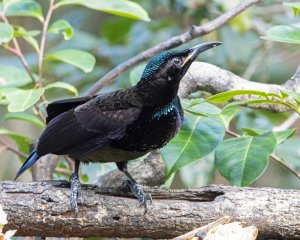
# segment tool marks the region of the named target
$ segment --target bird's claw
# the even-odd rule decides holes
[[[81,189],[81,184],[77,175],[73,173],[71,176],[70,180],[71,184],[71,194],[70,199],[71,211],[78,213],[79,210],[78,205],[83,203],[83,199]]]
[[[196,238],[197,236],[199,240],[204,239],[206,237],[206,233],[202,231],[198,231],[195,235]]]
[[[145,192],[142,185],[136,183],[132,183],[132,182],[128,180],[124,182],[129,187],[131,191],[134,195],[139,201],[140,202],[140,206],[144,206],[144,215],[146,214],[149,208],[152,203],[152,198],[150,194],[146,193]]]

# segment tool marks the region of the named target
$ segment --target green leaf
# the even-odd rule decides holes
[[[74,33],[74,31],[72,27],[69,22],[63,19],[61,19],[56,21],[49,27],[48,32],[57,33],[62,33],[64,37],[65,40],[68,40],[72,38]]]
[[[58,52],[56,52],[52,54],[47,55],[46,59],[50,60],[54,60],[64,62],[73,65],[77,67],[86,73],[91,72],[93,69],[95,65],[96,61],[95,57],[89,53],[84,51],[73,49],[65,49],[67,50],[62,50]]]
[[[49,84],[44,88],[47,90],[53,88],[60,88],[68,90],[70,92],[76,96],[78,96],[78,92],[76,88],[72,85],[67,83],[61,82],[55,82],[50,84]]]
[[[180,131],[175,138],[170,141],[165,147],[160,150],[164,161],[166,166],[167,171],[166,178],[170,177],[172,174],[184,166],[202,158],[210,153],[214,150],[224,137],[225,131],[224,127],[222,123],[219,119],[214,118],[200,117],[189,113],[185,113],[185,119]]]
[[[79,5],[92,9],[105,12],[112,14],[130,18],[139,20],[150,21],[149,17],[147,13],[141,6],[134,2],[126,0],[108,0],[110,1],[104,0],[62,0],[56,4],[56,7],[58,7],[66,5]]]
[[[19,120],[28,122],[33,124],[41,128],[44,128],[45,126],[45,124],[38,118],[35,115],[23,112],[18,112],[12,113],[14,112],[8,112],[10,113],[6,113],[4,117],[4,120]]]
[[[31,82],[32,81],[30,77],[26,71],[24,69],[20,69],[16,67],[7,65],[0,65],[0,88],[7,87],[18,87],[23,86]]]
[[[264,134],[268,132],[269,131],[259,129],[249,128],[242,128],[241,130],[242,132],[247,134],[249,136],[255,136]]]
[[[23,0],[3,0],[1,4],[5,5],[6,8],[13,4],[19,3],[19,2]]]
[[[4,135],[9,137],[15,141],[18,146],[19,151],[20,151],[27,154],[29,153],[29,145],[31,142],[33,140],[25,136],[9,130],[2,128],[0,128],[0,135]]]
[[[295,134],[296,130],[294,127],[293,129],[289,129],[275,132],[273,132],[277,140],[277,144],[281,144],[283,142],[287,139],[292,137]]]
[[[289,129],[285,130],[272,132],[274,135],[276,139],[276,144],[278,145],[285,141],[287,139],[293,136],[296,130],[294,127],[293,129]],[[267,134],[269,131],[259,129],[249,128],[245,128],[241,129],[244,132],[248,134],[246,135],[252,136],[256,136],[264,134]]]
[[[34,37],[40,34],[40,31],[36,30],[27,31],[23,28],[21,27],[19,27],[17,31],[16,29],[14,33],[15,37],[21,37],[36,50],[37,54],[39,51],[39,45],[37,41]]]
[[[32,89],[28,90],[16,89],[5,96],[9,102],[8,109],[9,112],[19,112],[24,111],[32,106],[39,101],[44,92],[44,88],[41,88],[37,89]]]
[[[232,105],[228,104],[230,105],[225,106],[222,111],[220,115],[220,117],[222,120],[226,129],[230,128],[229,127],[229,125],[233,117],[235,116],[238,111],[240,107],[239,105]]]
[[[284,100],[285,99],[289,97],[289,93],[284,91],[285,90],[280,90],[281,96]]]
[[[222,142],[217,148],[215,154],[215,164],[217,168],[224,177],[234,185],[241,186],[247,186],[259,178],[265,171],[268,165],[269,161],[269,156],[273,151],[276,144],[276,138],[273,133],[266,133],[268,134],[259,135],[254,137],[250,136],[246,136],[228,139]]]
[[[32,37],[23,37],[24,40],[34,48],[37,53],[39,53],[39,45],[36,39]]]
[[[300,93],[294,92],[289,92],[282,90],[281,89],[282,94],[288,95],[286,96],[293,98],[299,105],[300,103]]]
[[[299,151],[300,142],[300,138],[296,136],[287,140],[282,144],[277,147],[275,151],[276,156],[277,156],[281,159],[292,168],[299,172],[300,170]],[[291,186],[287,185],[290,183],[286,181],[285,185],[287,188]]]
[[[0,22],[0,44],[9,42],[13,37],[14,32],[13,27],[9,24],[5,24],[7,23]]]
[[[233,98],[239,95],[247,95],[245,94],[252,95],[256,95],[261,96],[265,98],[267,98],[268,95],[264,92],[253,90],[232,90],[234,91],[230,91],[217,94],[209,97],[206,101],[214,103],[222,103],[227,102]]]
[[[278,25],[280,26],[275,26],[271,28],[267,31],[267,35],[260,38],[273,41],[287,43],[300,44],[300,28],[294,26]]]
[[[299,14],[300,10],[300,3],[298,2],[284,2],[283,5],[289,7],[293,9],[294,13],[295,16]]]
[[[10,4],[9,5],[5,13],[6,16],[19,16],[32,17],[36,18],[41,21],[43,21],[44,18],[43,17],[42,9],[39,3],[33,0],[23,0],[21,1],[15,1],[14,3]]]
[[[219,114],[221,113],[221,109],[207,102],[203,99],[191,99],[193,100],[186,99],[182,99],[181,102],[183,109],[192,113],[199,115],[205,116],[215,114]]]
[[[38,30],[30,30],[28,31],[24,28],[20,26],[19,25],[17,29],[15,29],[14,34],[15,37],[34,37],[39,35],[40,33],[40,31]]]

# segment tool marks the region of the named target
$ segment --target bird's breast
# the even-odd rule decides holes
[[[121,139],[112,142],[111,144],[113,147],[122,149],[128,151],[134,151],[145,152],[160,148],[167,144],[176,134],[179,130],[183,121],[183,112],[180,104],[179,99],[175,99],[174,101],[167,105],[163,107],[159,108],[147,108],[143,109],[138,119],[134,122],[127,128],[125,136]]]

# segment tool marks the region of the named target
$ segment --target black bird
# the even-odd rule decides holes
[[[177,93],[180,81],[192,63],[200,53],[220,44],[220,42],[210,42],[180,51],[165,51],[152,58],[147,64],[140,80],[135,86],[108,93],[53,102],[47,106],[47,125],[40,137],[36,148],[30,155],[18,172],[16,178],[43,156],[50,153],[58,155],[69,155],[75,162],[75,170],[71,177],[71,210],[78,211],[77,203],[81,198],[81,191],[78,173],[80,162],[116,162],[117,166],[128,178],[127,182],[132,192],[144,206],[146,212],[152,197],[144,192],[141,185],[136,182],[127,170],[127,161],[138,158],[155,149],[163,147],[174,137],[180,128],[183,120],[183,113]]]

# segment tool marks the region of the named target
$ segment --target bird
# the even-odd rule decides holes
[[[50,103],[47,107],[46,127],[39,137],[36,147],[32,152],[16,174],[16,179],[43,156],[47,154],[67,155],[74,161],[75,169],[70,178],[71,193],[70,198],[70,207],[72,211],[78,212],[78,205],[82,203],[81,184],[79,178],[79,169],[80,163],[94,163],[115,162],[118,169],[124,173],[127,178],[126,183],[133,194],[144,207],[146,213],[152,201],[151,195],[145,192],[143,187],[131,176],[127,169],[127,162],[141,157],[153,150],[162,148],[176,135],[182,124],[184,116],[178,95],[179,83],[193,62],[201,53],[222,43],[217,41],[210,41],[180,51],[171,50],[162,52],[152,58],[148,61],[140,79],[136,85],[107,93],[90,96],[61,100]]]

